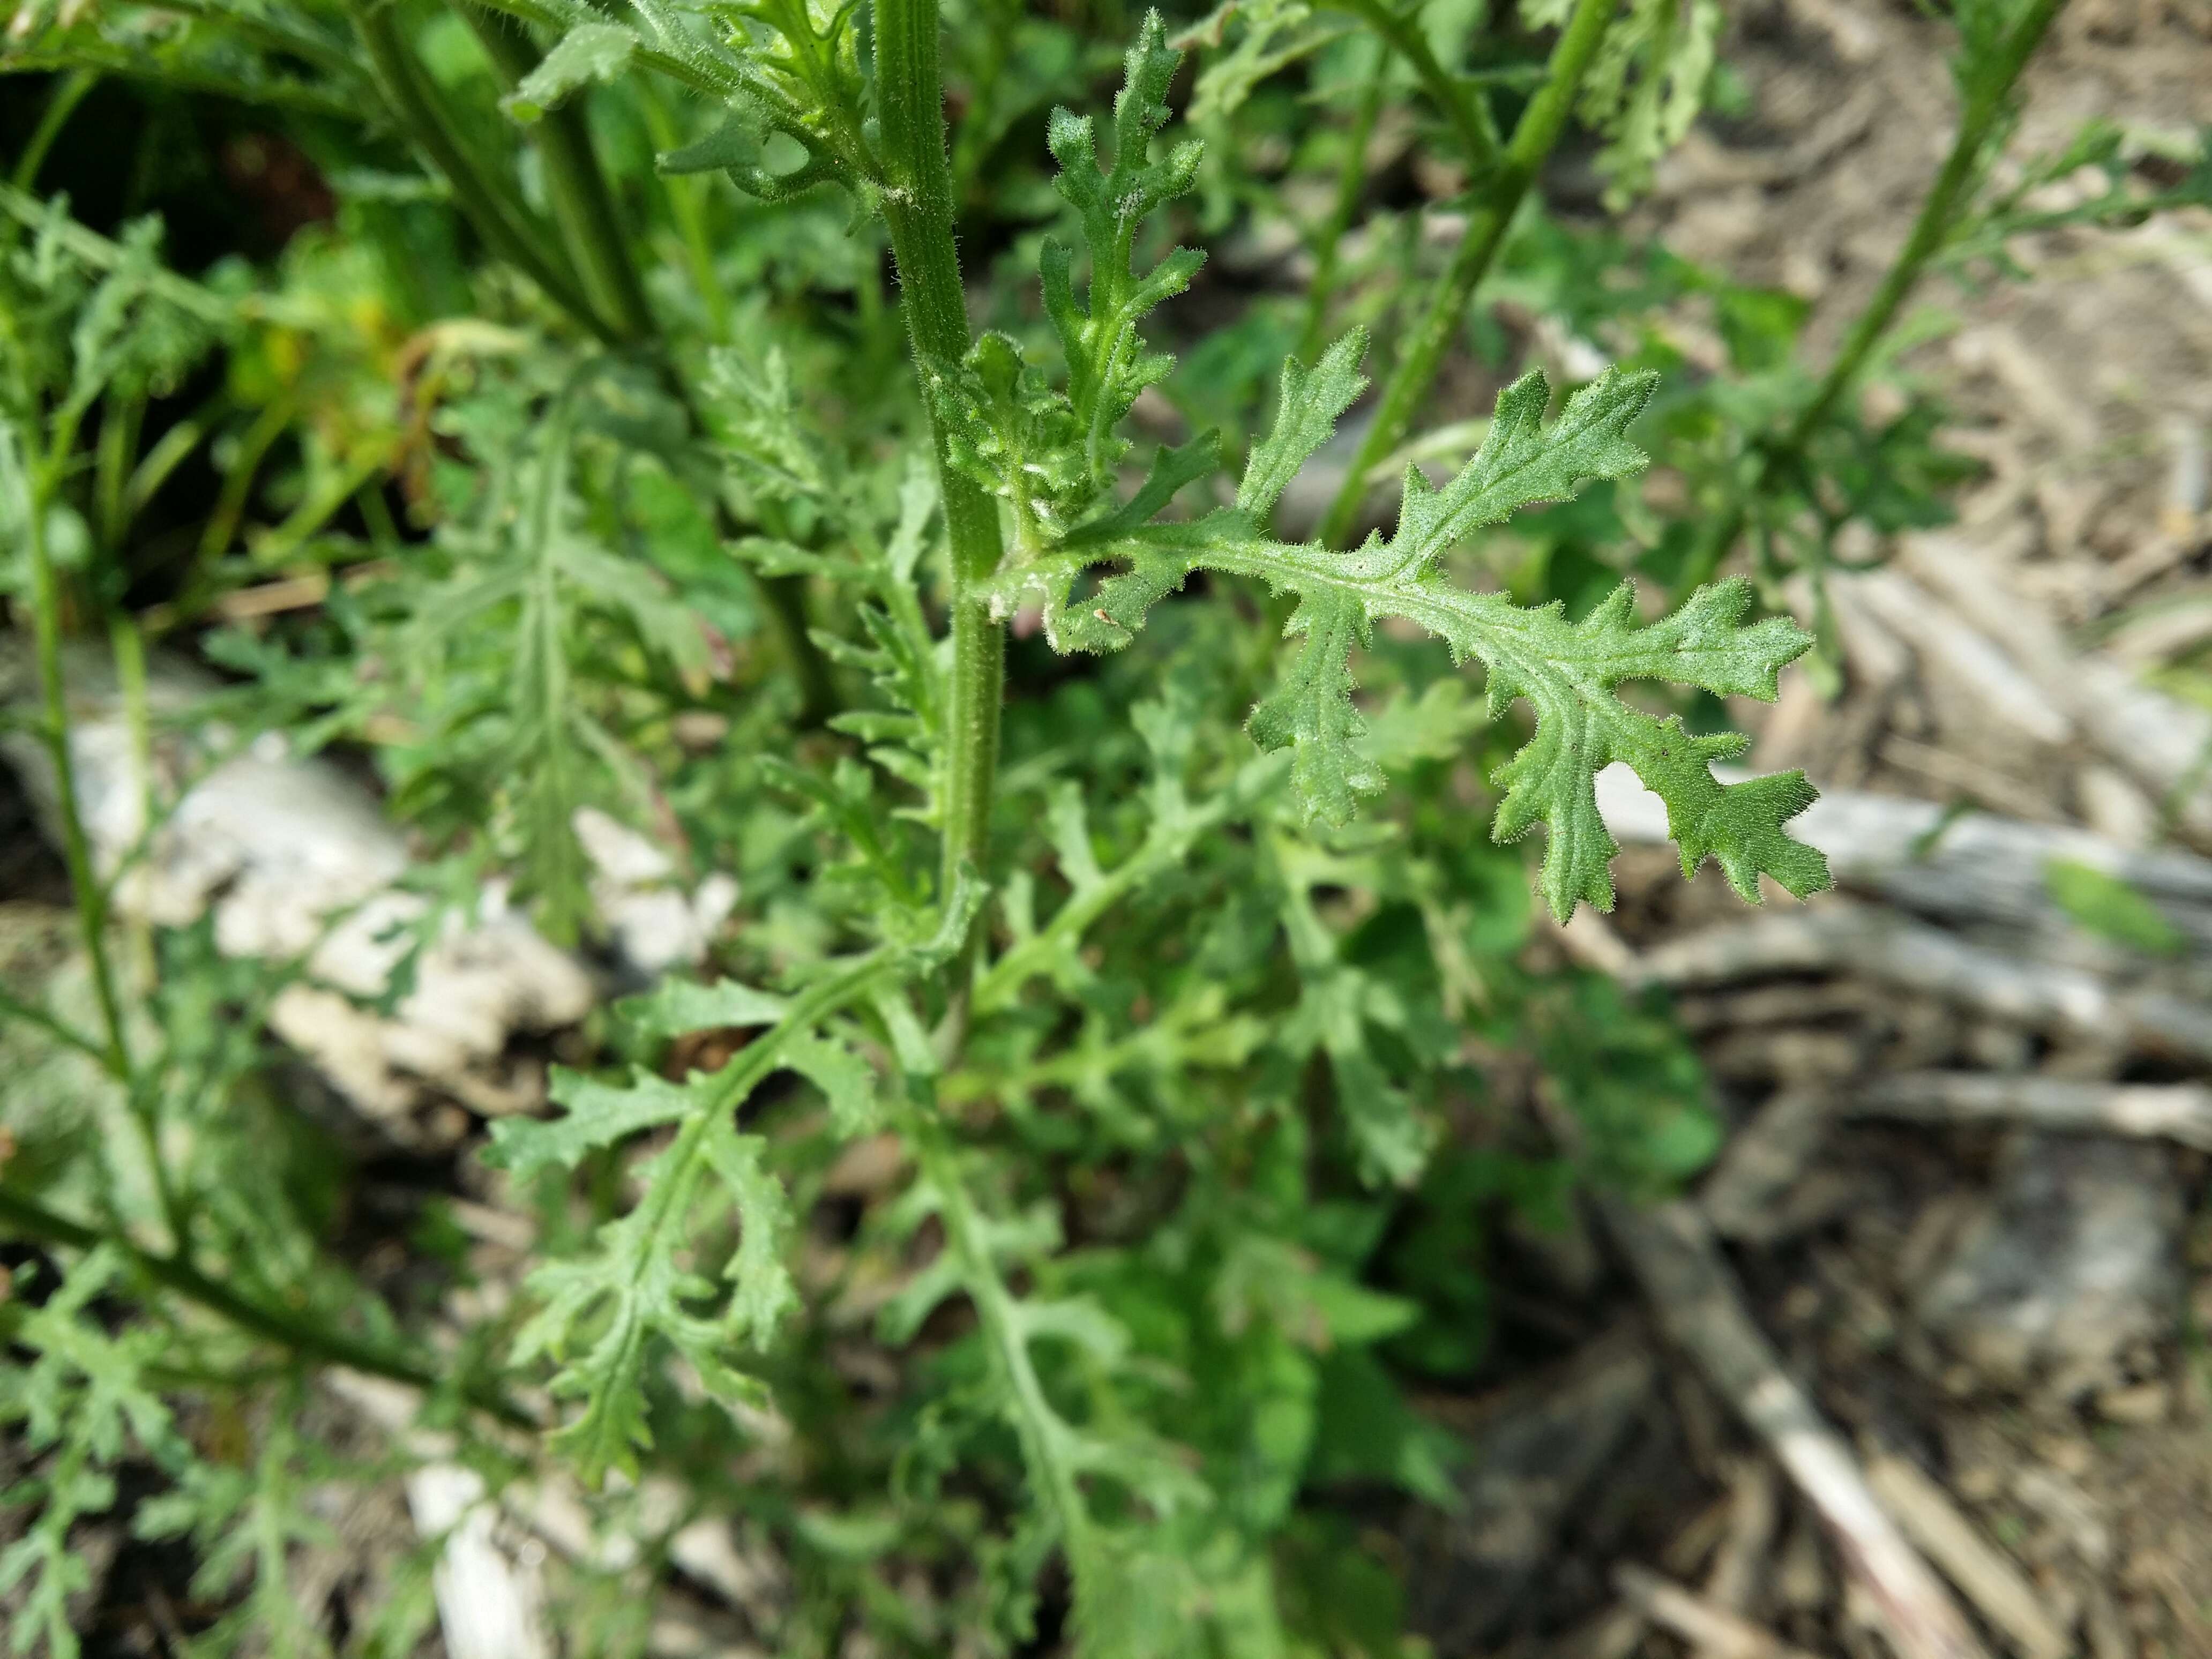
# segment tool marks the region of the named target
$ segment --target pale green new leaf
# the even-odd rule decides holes
[[[1017,557],[1036,558],[1072,535],[1094,538],[1158,511],[1184,483],[1211,471],[1211,438],[1162,456],[1138,501],[1116,508],[1110,495],[1129,444],[1118,430],[1139,395],[1169,374],[1173,358],[1147,350],[1137,326],[1162,301],[1184,290],[1205,259],[1201,252],[1177,247],[1144,273],[1133,266],[1137,234],[1152,214],[1192,187],[1203,146],[1187,140],[1154,161],[1151,142],[1170,117],[1165,97],[1181,56],[1167,46],[1159,14],[1150,12],[1125,60],[1125,85],[1115,101],[1110,157],[1102,169],[1092,119],[1057,108],[1048,122],[1048,142],[1060,167],[1054,187],[1076,210],[1089,268],[1079,284],[1074,248],[1048,237],[1039,255],[1042,295],[1067,368],[1065,391],[1052,388],[1009,337],[986,333],[958,363],[925,363],[926,387],[952,463],[1015,511]],[[1077,521],[1097,507],[1103,509],[1086,526]]]
[[[1261,748],[1292,750],[1292,787],[1309,817],[1328,824],[1342,825],[1354,815],[1360,796],[1380,793],[1387,781],[1362,751],[1365,722],[1352,702],[1351,653],[1364,641],[1368,617],[1356,597],[1321,592],[1303,602],[1286,627],[1289,634],[1306,642],[1277,689],[1254,708],[1247,728]]]
[[[766,1143],[738,1132],[728,1113],[710,1109],[688,1120],[675,1142],[641,1167],[646,1192],[634,1210],[600,1228],[589,1253],[538,1267],[527,1281],[543,1305],[516,1337],[514,1358],[521,1364],[544,1355],[562,1364],[551,1388],[556,1398],[582,1400],[584,1409],[550,1437],[594,1482],[609,1468],[635,1469],[636,1450],[651,1447],[644,1375],[651,1342],[662,1340],[688,1360],[709,1389],[726,1398],[757,1400],[760,1388],[730,1369],[726,1355],[741,1339],[763,1344],[795,1297],[779,1248],[789,1212],[781,1184],[760,1164]],[[698,1231],[711,1219],[736,1218],[740,1238],[724,1270],[732,1289],[724,1300],[713,1280],[680,1263]]]
[[[861,1057],[842,1043],[816,1037],[795,1038],[786,1046],[785,1063],[819,1090],[829,1105],[832,1131],[842,1139],[854,1139],[879,1130],[883,1120],[875,1070]]]
[[[7,1652],[28,1656],[42,1640],[52,1659],[74,1659],[80,1650],[68,1602],[92,1583],[80,1549],[71,1547],[71,1530],[81,1518],[106,1512],[116,1500],[112,1468],[131,1455],[142,1455],[173,1474],[189,1466],[191,1452],[146,1371],[173,1346],[171,1335],[150,1325],[131,1324],[113,1331],[89,1309],[112,1291],[125,1264],[119,1253],[103,1246],[84,1255],[40,1305],[29,1306],[9,1333],[10,1341],[28,1360],[0,1367],[0,1428],[27,1453],[45,1453],[45,1470],[0,1492],[0,1516],[16,1535],[0,1553],[0,1596],[10,1596],[16,1610],[9,1625]],[[33,1513],[19,1521],[9,1512],[28,1508]]]
[[[586,597],[610,612],[624,616],[643,641],[682,673],[703,675],[710,669],[710,653],[698,614],[670,591],[664,579],[638,561],[623,559],[577,536],[556,536],[550,550],[555,569]]]
[[[1160,302],[1185,289],[1205,258],[1200,252],[1177,247],[1148,273],[1139,275],[1131,265],[1136,230],[1155,210],[1191,189],[1203,147],[1185,140],[1157,162],[1151,158],[1151,141],[1169,118],[1166,94],[1181,57],[1166,46],[1160,15],[1151,11],[1125,58],[1125,85],[1115,99],[1111,163],[1102,173],[1091,118],[1058,109],[1048,124],[1048,143],[1060,167],[1054,186],[1078,210],[1091,268],[1079,303],[1072,281],[1073,251],[1048,239],[1040,260],[1046,307],[1060,339],[1069,368],[1068,398],[1082,430],[1087,468],[1103,484],[1121,450],[1112,435],[1143,388],[1165,377],[1172,360],[1144,351],[1135,325]]]
[[[1256,525],[1265,526],[1282,495],[1310,457],[1330,440],[1338,420],[1360,396],[1369,382],[1359,368],[1369,342],[1365,329],[1355,327],[1328,348],[1310,370],[1293,358],[1285,361],[1281,377],[1278,418],[1268,434],[1251,448],[1235,505]]]
[[[725,1400],[757,1400],[761,1385],[732,1368],[728,1356],[741,1342],[764,1346],[797,1297],[781,1254],[790,1220],[787,1196],[765,1161],[769,1142],[736,1128],[737,1113],[767,1076],[787,1066],[824,1089],[836,1117],[852,1121],[866,1115],[859,1061],[815,1035],[823,1022],[880,988],[932,970],[958,948],[981,902],[982,889],[966,871],[935,914],[891,912],[884,920],[892,943],[838,963],[790,999],[779,1020],[714,1073],[695,1073],[679,1085],[641,1071],[617,1085],[562,1073],[554,1091],[567,1115],[542,1123],[501,1120],[485,1159],[524,1173],[561,1165],[642,1128],[678,1124],[670,1144],[634,1169],[643,1194],[630,1211],[600,1227],[582,1255],[540,1265],[527,1281],[541,1306],[515,1337],[516,1363],[549,1357],[559,1365],[551,1391],[584,1405],[553,1437],[594,1481],[611,1468],[635,1469],[636,1451],[651,1446],[645,1375],[656,1342],[682,1355],[709,1390]],[[664,1018],[687,1000],[701,1012],[750,1018],[774,1005],[759,993],[733,986],[647,1011]],[[709,1263],[732,1221],[738,1231],[716,1281]]]
[[[622,1000],[616,1010],[630,1029],[648,1038],[667,1038],[694,1032],[771,1025],[779,1022],[789,1012],[789,999],[730,979],[709,983],[671,977],[646,993]]]
[[[1193,90],[1188,118],[1199,126],[1224,120],[1240,108],[1259,85],[1344,33],[1341,24],[1309,29],[1314,9],[1303,0],[1226,0],[1213,14],[1178,37],[1177,46],[1222,46],[1232,21],[1239,26],[1235,43],[1212,58],[1198,74]]]
[[[617,1144],[635,1133],[680,1120],[693,1109],[696,1100],[689,1084],[676,1084],[641,1069],[634,1069],[627,1081],[610,1083],[556,1066],[550,1073],[548,1094],[564,1111],[556,1117],[543,1120],[514,1116],[494,1119],[485,1160],[524,1179],[549,1168],[574,1168],[588,1153]]]
[[[538,65],[501,103],[504,112],[520,124],[535,123],[578,90],[590,83],[612,81],[626,68],[640,45],[639,37],[628,27],[609,23],[583,23],[571,29],[548,52]]]
[[[738,1133],[726,1116],[716,1115],[703,1140],[704,1164],[724,1183],[736,1213],[742,1218],[739,1241],[723,1273],[732,1288],[723,1324],[729,1334],[763,1348],[771,1342],[783,1317],[798,1306],[798,1292],[781,1257],[782,1243],[792,1219],[784,1185],[763,1164],[768,1143],[759,1136]]]

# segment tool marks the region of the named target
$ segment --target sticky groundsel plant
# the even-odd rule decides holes
[[[698,1515],[767,1536],[793,1583],[748,1632],[786,1653],[1069,1650],[1100,1656],[1402,1652],[1395,1586],[1323,1494],[1353,1481],[1449,1505],[1459,1446],[1406,1406],[1401,1377],[1465,1378],[1483,1348],[1482,1207],[1557,1212],[1576,1172],[1459,1134],[1492,1054],[1528,1052],[1585,1125],[1589,1178],[1663,1188],[1712,1150],[1695,1061],[1660,1013],[1601,981],[1529,972],[1524,834],[1543,832],[1535,898],[1559,917],[1613,896],[1595,775],[1624,762],[1666,801],[1686,876],[1710,859],[1744,898],[1824,887],[1826,869],[1786,828],[1812,798],[1801,775],[1722,781],[1744,740],[1678,712],[1679,696],[1767,697],[1812,638],[1717,569],[1747,525],[1788,522],[1905,299],[1931,261],[2001,257],[2020,192],[1977,192],[2052,4],[1961,7],[1959,141],[1878,300],[1822,378],[1791,381],[1772,298],[1668,267],[1761,343],[1718,392],[1613,367],[1566,393],[1526,373],[1438,477],[1402,455],[1478,289],[1503,272],[1595,316],[1623,261],[1541,216],[1538,178],[1575,118],[1599,137],[1608,187],[1632,194],[1693,113],[1710,71],[1717,8],[1573,0],[1470,33],[1449,7],[1236,5],[1194,25],[1196,139],[1169,133],[1180,60],[1158,15],[1113,43],[1007,8],[512,1],[456,9],[194,3],[21,11],[5,66],[56,77],[1,202],[0,517],[35,641],[25,733],[47,758],[84,956],[81,975],[6,981],[8,1059],[64,1083],[0,1118],[0,1227],[28,1243],[0,1320],[20,1364],[0,1376],[10,1650],[74,1654],[88,1577],[71,1540],[137,1486],[137,1534],[189,1542],[205,1650],[411,1652],[428,1625],[430,1540],[386,1574],[384,1613],[342,1637],[300,1607],[287,1573],[319,1540],[313,1491],[387,1473],[322,1444],[309,1377],[337,1365],[411,1389],[454,1451],[495,1476],[568,1470],[619,1544],[562,1581],[571,1651],[644,1650],[651,1565]],[[101,618],[140,748],[152,742],[143,641],[304,566],[331,579],[312,616],[201,639],[236,678],[222,721],[371,754],[456,907],[497,870],[560,937],[591,928],[574,811],[600,805],[739,872],[749,896],[716,975],[632,995],[551,1074],[550,1111],[494,1121],[470,1163],[537,1227],[516,1283],[484,1287],[434,1204],[413,1241],[476,1315],[458,1339],[332,1244],[352,1176],[301,1124],[258,1037],[267,1001],[307,969],[225,961],[207,930],[117,929],[72,768],[69,626]],[[122,77],[256,109],[313,157],[338,198],[337,228],[298,238],[270,284],[168,271],[149,228],[100,236],[35,189],[83,101]],[[1184,363],[1243,362],[1253,429],[1142,449],[1162,396],[1193,400],[1169,343],[1205,256],[1169,243],[1193,194],[1249,205],[1290,195],[1251,163],[1280,77],[1350,91],[1310,294],[1187,346]],[[1607,575],[1576,608],[1489,586],[1482,557],[1543,506],[1621,493],[1652,446],[1714,489],[1715,516],[1668,527],[1677,603]],[[1405,102],[1467,177],[1465,227],[1404,306],[1346,243],[1384,102]],[[178,579],[155,524],[199,465],[212,496]],[[1109,117],[1073,113],[1116,54],[1123,79]],[[1310,538],[1279,532],[1291,495],[1327,502]],[[204,402],[185,390],[212,355],[229,380]],[[1370,331],[1389,358],[1364,404]]]
[[[1285,488],[1361,391],[1355,335],[1309,368],[1287,365],[1275,425],[1249,458],[1232,506],[1175,523],[1159,516],[1218,464],[1210,440],[1160,453],[1126,502],[1115,492],[1128,410],[1170,365],[1143,343],[1141,319],[1188,283],[1200,258],[1180,249],[1139,271],[1132,250],[1149,216],[1189,185],[1199,155],[1188,143],[1152,155],[1176,60],[1152,16],[1130,53],[1103,168],[1091,122],[1061,111],[1050,124],[1060,191],[1078,212],[1084,253],[1048,240],[1041,257],[1044,304],[1062,352],[1065,383],[1055,387],[1006,335],[969,341],[951,245],[933,14],[888,4],[876,12],[879,156],[863,135],[845,26],[782,19],[777,34],[800,82],[777,82],[786,134],[810,146],[809,167],[862,185],[889,217],[915,363],[930,410],[951,558],[951,629],[933,800],[946,862],[933,945],[883,945],[782,999],[738,988],[674,990],[644,1017],[655,1024],[766,1026],[727,1066],[684,1082],[560,1080],[556,1118],[497,1124],[490,1158],[523,1176],[673,1123],[677,1137],[638,1170],[641,1195],[582,1255],[547,1264],[531,1280],[544,1305],[519,1334],[516,1359],[558,1358],[554,1395],[578,1402],[556,1437],[592,1479],[649,1446],[645,1366],[656,1341],[682,1356],[709,1391],[751,1396],[730,1354],[769,1340],[794,1296],[777,1246],[786,1212],[761,1142],[732,1127],[750,1092],[780,1070],[816,1083],[848,1133],[888,1111],[919,1160],[908,1212],[943,1227],[943,1250],[894,1305],[893,1334],[912,1331],[940,1298],[964,1295],[991,1350],[991,1375],[1045,1526],[1073,1570],[1077,1626],[1104,1650],[1146,1650],[1122,1622],[1183,1604],[1200,1586],[1167,1541],[1198,1496],[1174,1462],[1139,1438],[1079,1425],[1045,1386],[1040,1350],[1069,1347],[1106,1378],[1127,1360],[1127,1339],[1097,1307],[1012,1289],[1012,1272],[1053,1242],[1049,1224],[995,1217],[978,1200],[934,1097],[975,1016],[975,983],[1001,971],[973,916],[990,858],[1004,616],[1034,598],[1056,647],[1093,649],[1124,643],[1152,605],[1198,569],[1258,578],[1298,595],[1299,656],[1251,720],[1262,746],[1290,749],[1291,786],[1305,815],[1340,824],[1382,781],[1362,751],[1348,659],[1376,620],[1406,617],[1488,666],[1494,706],[1526,696],[1539,715],[1532,741],[1504,770],[1498,834],[1548,826],[1544,893],[1557,912],[1612,896],[1592,775],[1626,758],[1668,799],[1687,867],[1714,855],[1748,897],[1765,871],[1802,895],[1826,883],[1819,855],[1788,841],[1781,824],[1811,799],[1801,776],[1721,786],[1708,764],[1742,745],[1633,711],[1613,694],[1623,679],[1653,678],[1771,698],[1777,673],[1808,641],[1784,619],[1745,625],[1746,586],[1717,586],[1664,622],[1639,628],[1627,590],[1578,623],[1455,587],[1437,568],[1452,549],[1516,509],[1643,464],[1624,432],[1649,397],[1649,381],[1610,376],[1581,391],[1550,424],[1540,374],[1507,390],[1479,457],[1440,490],[1410,472],[1396,533],[1346,555],[1269,540],[1266,526]],[[678,1264],[715,1212],[736,1209],[738,1244],[719,1274]],[[1067,837],[1068,910],[1042,926],[1079,937],[1092,890],[1079,830]],[[889,1104],[860,1053],[872,1028],[894,1069]],[[1073,585],[1095,564],[1131,567],[1079,599]],[[915,1007],[917,989],[942,1012],[933,1041]]]

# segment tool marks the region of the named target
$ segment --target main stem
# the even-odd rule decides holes
[[[1519,205],[1565,128],[1576,95],[1614,9],[1614,0],[1578,0],[1551,55],[1544,82],[1526,108],[1472,214],[1449,265],[1437,284],[1425,311],[1404,342],[1376,415],[1321,527],[1323,544],[1338,544],[1353,526],[1372,470],[1401,443],[1433,381],[1476,288],[1492,264]]]
[[[1857,378],[1947,235],[1972,184],[1984,148],[2007,111],[2014,87],[2065,0],[2035,0],[1992,63],[1978,67],[1963,102],[1960,129],[1942,167],[1930,186],[1905,240],[1873,297],[1854,322],[1814,394],[1773,445],[1761,455],[1743,495],[1693,550],[1680,585],[1685,591],[1709,579],[1742,532],[1747,514],[1742,503],[1779,470],[1802,460],[1808,446]]]
[[[877,0],[875,13],[878,84],[884,161],[890,182],[884,204],[913,356],[926,394],[933,375],[958,364],[971,343],[954,232],[953,199],[943,112],[937,0]],[[1004,628],[992,618],[981,590],[998,568],[1003,548],[996,502],[950,465],[945,440],[933,408],[931,421],[950,546],[951,618],[953,653],[942,810],[943,891],[949,894],[962,864],[986,869],[1004,683]],[[952,969],[955,1030],[963,1018],[974,955],[971,939]]]
[[[1498,145],[1487,105],[1476,85],[1455,77],[1437,58],[1428,40],[1408,11],[1387,0],[1336,0],[1340,8],[1365,21],[1384,44],[1404,58],[1453,128],[1471,171],[1476,174],[1497,162]]]

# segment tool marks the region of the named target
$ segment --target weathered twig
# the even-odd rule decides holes
[[[1784,1199],[1797,1182],[1826,1137],[1833,1116],[1833,1103],[1825,1091],[1792,1088],[1778,1093],[1731,1139],[1700,1193],[1699,1201],[1711,1226],[1725,1238],[1770,1243],[1788,1224]]]
[[[1968,694],[1984,714],[2038,744],[2065,744],[2074,735],[2075,723],[2069,714],[2010,659],[2002,649],[1917,583],[1895,571],[1886,569],[1863,575],[1850,584],[1851,592],[1882,624],[1907,643],[1945,681]]]
[[[1762,1456],[1743,1459],[1731,1474],[1729,1527],[1706,1577],[1704,1594],[1712,1604],[1729,1612],[1741,1613],[1749,1607],[1763,1569],[1774,1543],[1780,1520],[1779,1487],[1771,1464]]]
[[[1606,1205],[1605,1216],[1671,1340],[1759,1438],[1829,1528],[1848,1570],[1866,1590],[1901,1659],[1979,1659],[1984,1650],[1951,1595],[1875,1498],[1850,1449],[1789,1375],[1744,1307],[1730,1272],[1702,1217],[1680,1202],[1647,1211],[1615,1200]]]
[[[1644,954],[1641,966],[1647,979],[1674,987],[1726,983],[1769,975],[1845,971],[2035,1029],[2054,1029],[2197,1060],[2212,1060],[2212,1008],[2164,993],[2114,985],[2089,972],[1980,948],[1927,925],[1875,907],[1838,904],[1711,928]]]
[[[1905,1458],[1884,1455],[1870,1460],[1866,1472],[1870,1486],[1905,1530],[1994,1626],[2010,1637],[2026,1659],[2065,1659],[2072,1645],[2019,1570],[1990,1544],[1934,1481]]]
[[[1484,1425],[1485,1455],[1462,1484],[1458,1513],[1437,1518],[1410,1546],[1426,1563],[1415,1611],[1446,1651],[1477,1650],[1495,1637],[1525,1592],[1531,1576],[1552,1554],[1559,1528],[1579,1496],[1604,1468],[1650,1398],[1656,1370],[1648,1346],[1631,1331],[1591,1343],[1562,1375],[1551,1376]]]
[[[1931,916],[2038,927],[2069,926],[2069,918],[2051,896],[2046,875],[2054,860],[2082,865],[2124,882],[2154,904],[2173,927],[2199,943],[2212,948],[2212,860],[2182,852],[2136,850],[2091,832],[1975,812],[1953,817],[1939,804],[1851,791],[1830,790],[1790,825],[1791,833],[1825,854],[1838,884]],[[1598,775],[1597,797],[1607,829],[1622,843],[1657,844],[1668,840],[1665,807],[1626,767],[1616,765]]]
[[[1614,1586],[1647,1619],[1688,1641],[1703,1659],[1813,1659],[1810,1655],[1742,1617],[1657,1574],[1625,1564],[1614,1569]]]
[[[1921,1072],[1879,1078],[1837,1104],[1850,1115],[1899,1118],[1922,1122],[2015,1124],[2061,1132],[2086,1132],[2146,1138],[2165,1138],[2199,1150],[2212,1151],[2212,1089],[2201,1085],[2108,1085],[2042,1076],[2011,1076],[1971,1073]]]
[[[2212,835],[2212,795],[2202,765],[2212,745],[2212,714],[2142,685],[2130,671],[2103,653],[2076,652],[2047,616],[1993,579],[1980,552],[1953,536],[1924,535],[1907,540],[1903,560],[1914,575],[1978,620],[2045,697],[2066,712],[2085,737],[2114,763],[2162,799],[2169,797],[2178,821],[2197,835]]]

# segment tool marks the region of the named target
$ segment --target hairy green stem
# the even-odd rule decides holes
[[[143,630],[128,613],[118,611],[109,621],[111,648],[130,741],[132,791],[137,802],[141,845],[151,840],[158,817],[154,787],[152,726],[147,664]],[[130,917],[127,927],[133,973],[140,985],[151,988],[156,982],[156,963],[151,925],[143,915]]]
[[[32,607],[44,738],[55,773],[56,799],[67,872],[101,1020],[99,1048],[103,1066],[121,1087],[173,1243],[181,1249],[185,1242],[185,1214],[161,1151],[152,1079],[133,1065],[108,937],[108,890],[94,869],[77,788],[62,661],[62,597],[46,536],[46,512],[57,495],[63,460],[73,448],[77,417],[66,410],[58,421],[52,451],[33,470],[26,541],[33,581]],[[118,661],[127,700],[131,695],[131,662]]]
[[[111,397],[104,409],[95,443],[92,514],[97,544],[110,555],[118,551],[125,524],[129,469],[137,452],[147,400],[142,397]]]
[[[246,510],[253,480],[264,457],[291,423],[297,410],[290,395],[281,395],[264,407],[243,435],[227,470],[216,505],[204,526],[198,546],[199,561],[204,567],[228,550]]]
[[[533,129],[554,216],[581,259],[584,279],[592,298],[621,339],[652,349],[662,380],[689,410],[695,428],[706,428],[692,383],[676,366],[647,301],[611,189],[592,146],[580,95],[545,113]],[[820,724],[837,705],[829,665],[813,639],[805,608],[804,579],[787,575],[757,579],[774,634],[795,676],[803,725]],[[464,9],[499,74],[512,86],[536,67],[540,56],[520,32],[520,21],[473,4]],[[744,533],[723,514],[726,534]]]
[[[650,348],[665,383],[703,428],[690,380],[672,362],[644,292],[610,187],[592,148],[581,111],[574,100],[546,114],[538,125],[538,149],[556,220],[585,262],[580,279],[559,254],[545,249],[544,228],[511,192],[502,191],[463,145],[392,20],[389,4],[356,6],[355,17],[386,97],[453,190],[466,216],[492,247],[532,277],[555,302],[606,343]],[[818,725],[837,704],[829,665],[811,635],[802,580],[793,577],[768,577],[757,582],[769,620],[798,686],[802,724]],[[512,6],[471,6],[463,9],[498,73],[511,83],[537,64],[538,54],[518,31],[496,20],[520,16]]]
[[[960,362],[971,342],[954,233],[953,203],[943,112],[937,0],[878,0],[875,15],[880,127],[889,185],[884,203],[914,359],[926,396],[933,376]],[[1003,556],[997,505],[980,487],[953,468],[933,410],[932,428],[950,544],[950,586],[953,653],[947,725],[947,759],[942,800],[943,890],[949,893],[963,864],[986,870],[1004,681],[1004,628],[992,618],[981,591]],[[956,1007],[963,1007],[974,958],[973,943],[958,956],[951,975]]]
[[[717,343],[727,342],[730,333],[730,307],[716,274],[712,243],[704,210],[707,180],[697,175],[660,175],[659,182],[691,270],[692,279],[706,315],[708,337]],[[639,85],[641,106],[654,149],[664,153],[680,148],[683,137],[659,86],[646,81]]]
[[[1578,0],[1550,57],[1545,80],[1516,125],[1510,142],[1478,197],[1458,247],[1405,343],[1358,453],[1323,521],[1320,537],[1326,544],[1339,544],[1351,529],[1364,497],[1369,476],[1401,442],[1438,371],[1479,283],[1487,272],[1522,201],[1565,128],[1577,93],[1613,14],[1613,0]]]
[[[1747,517],[1743,501],[1778,474],[1802,462],[1809,446],[1865,367],[1934,255],[1941,249],[1972,187],[1989,141],[2006,116],[2013,88],[2065,0],[2034,0],[1990,64],[1975,66],[1963,100],[1960,127],[1949,152],[1922,203],[1907,237],[1869,304],[1858,315],[1814,393],[1778,440],[1757,456],[1755,472],[1735,505],[1719,519],[1694,548],[1678,585],[1685,592],[1709,580],[1741,537]]]
[[[2064,0],[2034,0],[1996,58],[1977,79],[1965,100],[1958,137],[1921,207],[1906,240],[1872,300],[1856,319],[1813,398],[1802,409],[1785,437],[1785,445],[1799,448],[1826,420],[1837,402],[1863,368],[1882,334],[1888,329],[1929,259],[1939,248],[1978,170],[1984,145],[2005,114],[2013,87]]]

